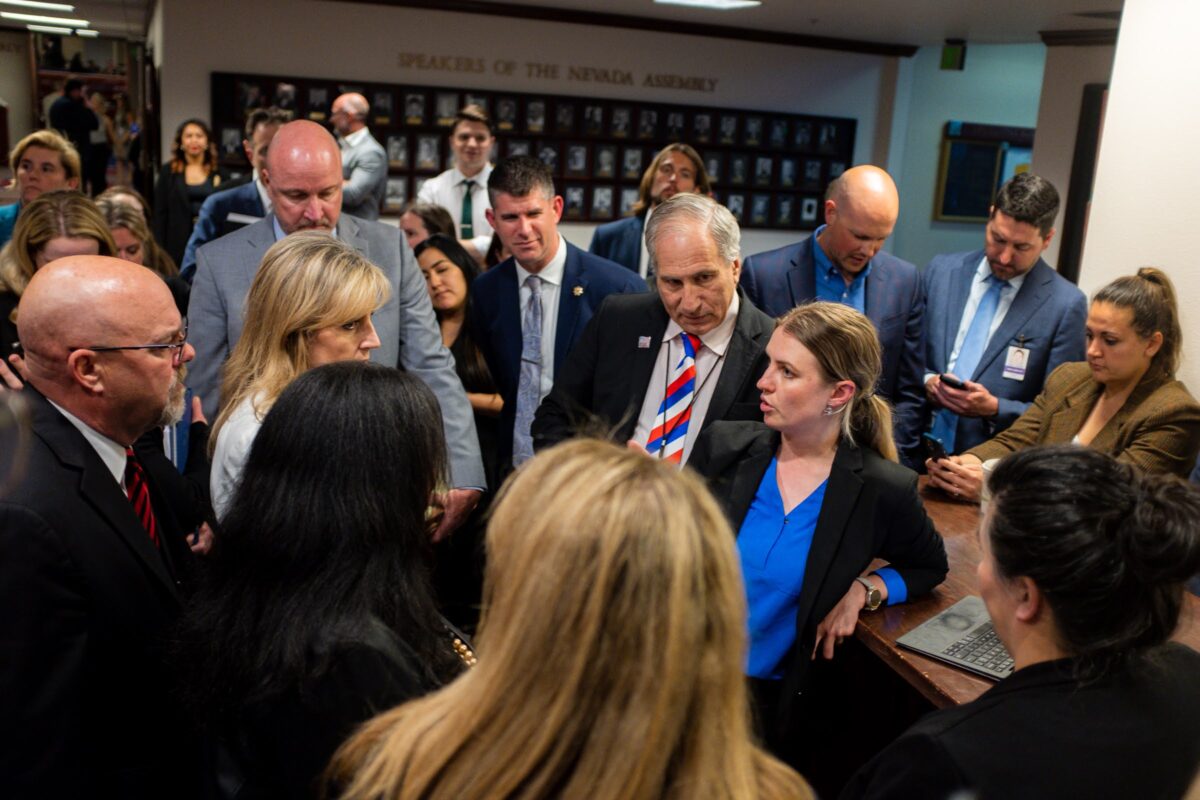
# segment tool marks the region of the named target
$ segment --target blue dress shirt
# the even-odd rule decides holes
[[[815,231],[812,237],[815,277],[816,300],[842,303],[851,307],[865,314],[865,283],[871,269],[870,263],[847,285],[840,271],[823,251],[817,238],[826,226],[823,225]]]

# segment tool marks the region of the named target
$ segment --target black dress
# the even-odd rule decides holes
[[[19,339],[16,324],[11,318],[19,302],[19,298],[16,294],[9,292],[0,292],[0,359],[7,361],[8,356],[15,352],[14,345]]]
[[[216,191],[221,181],[215,168],[208,176],[203,184],[191,185],[186,184],[185,172],[172,172],[170,162],[163,165],[155,186],[154,201],[154,235],[159,244],[172,258],[176,264],[180,264],[200,205],[206,197]]]

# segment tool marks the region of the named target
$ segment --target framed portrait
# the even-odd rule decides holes
[[[327,119],[330,104],[328,88],[315,86],[307,89],[307,118],[311,120],[320,122]]]
[[[822,153],[829,154],[835,154],[838,147],[838,140],[839,130],[836,123],[828,122],[821,124],[818,131],[817,150]]]
[[[656,138],[658,126],[658,111],[654,109],[640,109],[638,120],[638,139],[651,140]]]
[[[571,143],[566,146],[564,169],[565,177],[585,178],[589,175],[588,154],[588,145],[581,143]]]
[[[592,191],[591,219],[611,219],[613,216],[613,197],[614,191],[612,186],[595,186]]]
[[[570,184],[565,187],[564,194],[564,210],[563,215],[564,219],[581,220],[585,218],[585,187],[578,184]]]
[[[751,203],[750,224],[758,226],[767,226],[770,222],[771,196],[767,194],[754,194],[751,199]]]
[[[492,140],[492,144],[489,150],[488,161],[493,164],[499,160],[500,146],[500,140],[493,136]]]
[[[506,157],[511,158],[517,156],[527,156],[532,154],[532,146],[530,141],[526,139],[508,139],[506,142]]]
[[[393,98],[391,91],[377,91],[373,93],[371,103],[371,113],[375,125],[386,126],[391,125],[394,113]]]
[[[797,224],[796,207],[796,199],[794,195],[785,194],[777,196],[776,203],[776,212],[774,221],[775,225],[783,227],[792,227]]]
[[[558,143],[551,141],[542,141],[538,143],[536,155],[538,159],[544,163],[554,175],[559,174],[560,149]]]
[[[666,120],[666,137],[672,141],[678,141],[684,138],[685,124],[685,116],[683,112],[679,111],[672,111],[667,113]]]
[[[407,135],[403,134],[395,134],[387,136],[386,145],[389,167],[403,169],[407,169],[409,164],[408,157],[408,146]]]
[[[223,159],[236,159],[243,154],[242,141],[242,131],[236,127],[230,126],[223,126],[220,131],[220,151]]]
[[[713,125],[712,114],[707,112],[696,113],[693,118],[693,137],[696,142],[703,143],[709,143],[713,141]]]
[[[598,178],[611,179],[616,176],[617,146],[608,144],[600,144],[595,147],[594,154],[593,177]]]
[[[247,111],[267,105],[267,97],[265,97],[261,87],[257,82],[242,80],[237,81],[237,90],[239,106],[245,111]]]
[[[712,182],[716,182],[721,181],[724,177],[724,158],[722,154],[718,153],[707,153],[704,159],[705,168]]]
[[[594,136],[598,136],[602,134],[604,129],[604,106],[597,104],[588,104],[584,106],[583,131],[586,135]]]
[[[386,183],[385,198],[383,207],[385,211],[396,212],[400,211],[407,202],[408,197],[407,190],[408,179],[404,177],[389,177]]]
[[[797,162],[795,158],[785,157],[780,159],[779,182],[782,187],[789,188],[794,188],[797,183]]]
[[[458,93],[454,92],[438,92],[435,99],[436,119],[437,125],[441,127],[452,127],[455,121],[456,114],[460,110]]]
[[[541,133],[545,131],[546,125],[546,104],[544,100],[537,99],[528,101],[526,105],[526,116],[525,121],[526,127],[526,131],[530,133]]]
[[[416,170],[427,171],[440,171],[441,167],[440,154],[440,145],[442,137],[431,134],[417,136],[417,145],[415,161]]]
[[[571,134],[575,132],[576,118],[576,107],[574,103],[562,101],[556,104],[555,109],[555,131],[560,134]]]
[[[835,179],[845,172],[846,168],[846,163],[843,161],[831,161],[829,164],[829,171],[828,176],[830,180]]]
[[[297,92],[297,88],[295,84],[287,82],[277,82],[275,88],[271,103],[271,105],[285,111],[291,111],[296,108]]]
[[[763,141],[763,133],[764,121],[761,116],[749,116],[745,118],[744,131],[744,145],[751,147],[757,147],[761,145]]]
[[[818,219],[819,205],[817,197],[804,197],[801,202],[800,217],[801,224],[815,226]]]
[[[749,180],[749,157],[745,154],[734,154],[729,157],[728,184],[735,186],[743,186],[748,184]]]
[[[612,111],[610,130],[610,135],[614,138],[628,138],[630,135],[632,120],[632,109],[627,106],[615,106]]]
[[[490,101],[488,96],[478,93],[465,93],[463,100],[464,107],[470,105],[478,106],[486,113],[490,115]]]
[[[738,120],[737,115],[727,114],[720,117],[718,140],[721,144],[733,145],[737,143]]]
[[[805,189],[813,191],[821,189],[821,177],[822,163],[820,159],[805,159],[803,162],[803,171],[802,184]]]
[[[626,187],[621,189],[620,194],[620,207],[619,212],[622,217],[630,215],[639,198],[639,189]]]
[[[766,187],[770,186],[773,180],[774,164],[774,159],[770,156],[757,156],[755,159],[754,186]]]
[[[786,147],[788,143],[788,121],[785,119],[773,119],[770,124],[768,139],[769,146],[774,149],[782,149]]]
[[[643,169],[643,151],[641,147],[625,147],[623,150],[621,166],[621,177],[628,180],[641,180]]]
[[[792,149],[805,153],[811,152],[813,140],[813,127],[811,122],[805,121],[798,121],[794,123],[792,139]]]
[[[405,94],[405,123],[409,125],[420,126],[425,125],[426,113],[425,108],[426,98],[424,93],[409,92]]]
[[[518,110],[517,100],[512,97],[502,97],[497,99],[496,104],[496,114],[495,123],[497,130],[504,131],[511,131],[516,130]]]
[[[738,192],[730,192],[726,198],[726,207],[738,222],[741,223],[745,215],[745,194]]]

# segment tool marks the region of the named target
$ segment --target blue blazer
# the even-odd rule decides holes
[[[511,257],[478,277],[471,286],[472,300],[471,306],[472,328],[504,403],[497,444],[498,462],[503,470],[511,464],[512,438],[519,381],[522,344],[521,310],[515,261]],[[559,299],[554,355],[554,375],[560,374],[564,360],[604,298],[611,294],[648,291],[645,282],[637,275],[612,262],[586,253],[566,242],[567,255]]]
[[[197,220],[185,249],[180,275],[191,283],[196,263],[196,250],[201,246],[229,232],[224,227],[227,218],[232,212],[260,218],[265,217],[266,212],[257,189],[257,184],[252,180],[247,183],[215,193],[206,198],[200,209]]]
[[[0,206],[0,248],[11,239],[17,218],[21,209],[20,202],[9,205]]]
[[[923,379],[922,336],[925,302],[918,271],[914,265],[881,251],[871,261],[865,288],[865,313],[877,330],[882,348],[882,370],[877,390],[894,407],[894,440],[904,460],[910,464],[920,461],[920,445],[925,399]],[[798,305],[816,299],[814,240],[811,236],[800,243],[748,257],[743,264],[740,283],[752,301],[769,316],[778,317]]]
[[[639,268],[645,214],[629,217],[601,225],[596,228],[589,249],[590,253],[623,266],[637,273]]]
[[[959,426],[955,450],[961,452],[982,443],[1010,426],[1042,390],[1045,378],[1061,363],[1084,360],[1087,305],[1083,291],[1062,277],[1041,258],[1028,273],[999,328],[991,338],[973,375],[962,377],[982,384],[1000,401],[996,418],[964,418]],[[925,323],[925,373],[945,373],[976,270],[984,254],[983,249],[971,252],[935,256],[922,275],[928,305]],[[1024,381],[1002,377],[1007,347],[1019,344],[1029,349]],[[926,419],[934,409],[927,402]]]

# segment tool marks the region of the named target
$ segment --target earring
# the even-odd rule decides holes
[[[831,404],[827,404],[823,411],[823,416],[831,416],[836,413],[835,409]]]

